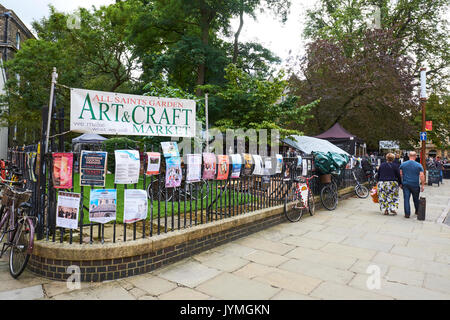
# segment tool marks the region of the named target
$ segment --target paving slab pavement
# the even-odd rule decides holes
[[[69,288],[65,282],[52,281],[35,276],[27,271],[17,280],[10,277],[6,257],[0,258],[0,299],[35,299],[106,300],[110,299],[151,300],[201,300],[216,299],[285,300],[323,299],[450,299],[450,227],[444,223],[443,215],[450,210],[450,182],[439,187],[426,185],[424,194],[427,199],[427,213],[425,221],[418,221],[414,216],[409,219],[403,218],[403,200],[397,216],[384,216],[370,199],[359,199],[355,197],[340,201],[336,211],[318,210],[314,216],[305,216],[297,223],[284,223],[227,244],[216,247],[150,273],[128,278],[100,283],[82,283],[79,289]],[[372,285],[379,283],[379,288]]]

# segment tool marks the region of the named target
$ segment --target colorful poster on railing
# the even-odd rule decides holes
[[[178,187],[181,185],[182,177],[181,162],[181,158],[179,157],[168,157],[170,158],[166,158],[166,171],[165,184],[166,188],[171,188]]]
[[[76,132],[115,135],[159,136],[180,137],[194,137],[196,130],[196,104],[195,100],[134,95],[72,88],[70,106],[70,131]]]
[[[297,156],[297,168],[300,168],[302,165],[302,157],[301,156]]]
[[[248,176],[252,174],[254,162],[251,154],[243,154],[243,160],[244,164],[243,175]]]
[[[201,177],[201,165],[202,163],[201,154],[187,154],[186,159],[187,168],[186,171],[186,182],[190,183],[191,182],[196,182],[200,181]]]
[[[159,174],[160,170],[161,154],[157,152],[147,152],[147,167],[146,174],[149,175],[155,175]]]
[[[281,154],[276,154],[276,169],[275,173],[278,174],[278,173],[282,173],[283,163],[283,158]]]
[[[229,172],[229,163],[230,163],[228,155],[218,155],[217,158],[217,167],[218,169],[217,180],[225,180],[228,178]]]
[[[177,142],[170,141],[168,142],[161,142],[161,146],[163,151],[163,154],[165,158],[170,157],[178,157],[180,156],[178,148]]]
[[[91,222],[104,223],[115,220],[116,219],[117,189],[92,189],[90,192],[89,215],[89,219]]]
[[[97,186],[104,187],[105,183],[106,174],[107,158],[107,152],[99,151],[88,151],[82,150],[80,158],[80,186]]]
[[[78,216],[80,204],[81,195],[78,193],[62,192],[58,192],[56,223],[56,226],[59,227],[71,229],[78,229]]]
[[[203,179],[206,180],[210,180],[215,178],[216,168],[216,156],[212,153],[203,153]]]
[[[53,184],[54,188],[61,189],[68,189],[72,188],[72,183],[73,161],[73,153],[53,153]]]
[[[239,178],[241,170],[242,164],[242,160],[240,155],[238,154],[233,154],[231,155],[230,156],[230,160],[232,164],[232,168],[231,177],[232,179]]]
[[[124,223],[131,223],[142,220],[147,218],[148,204],[148,200],[146,190],[136,189],[124,189],[124,217],[123,219]]]
[[[253,174],[256,175],[262,175],[263,173],[263,163],[262,159],[260,155],[253,155],[254,163],[255,164],[254,167]]]
[[[140,167],[140,158],[139,151],[135,150],[115,150],[115,177],[114,184],[134,184],[138,183],[139,179]]]

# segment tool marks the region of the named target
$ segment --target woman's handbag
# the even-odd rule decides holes
[[[374,203],[378,203],[379,202],[378,197],[378,193],[377,186],[375,186],[371,189],[370,194],[372,198],[372,200]]]

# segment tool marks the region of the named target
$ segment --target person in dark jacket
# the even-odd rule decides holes
[[[400,174],[399,167],[393,162],[395,158],[394,154],[389,153],[385,156],[387,161],[381,164],[378,170],[378,182],[377,186],[378,190],[378,197],[380,205],[380,209],[385,215],[389,215],[389,211],[396,216],[399,205],[399,187],[401,186],[402,182]]]

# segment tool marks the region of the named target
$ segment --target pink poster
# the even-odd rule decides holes
[[[216,158],[214,154],[212,153],[203,153],[203,176],[202,176],[204,180],[210,180],[215,178],[216,166]]]
[[[63,189],[72,189],[72,180],[73,158],[73,153],[53,153],[53,184],[54,188]]]
[[[218,169],[217,180],[225,180],[228,178],[229,170],[229,157],[226,155],[218,155],[218,161],[217,165]]]

